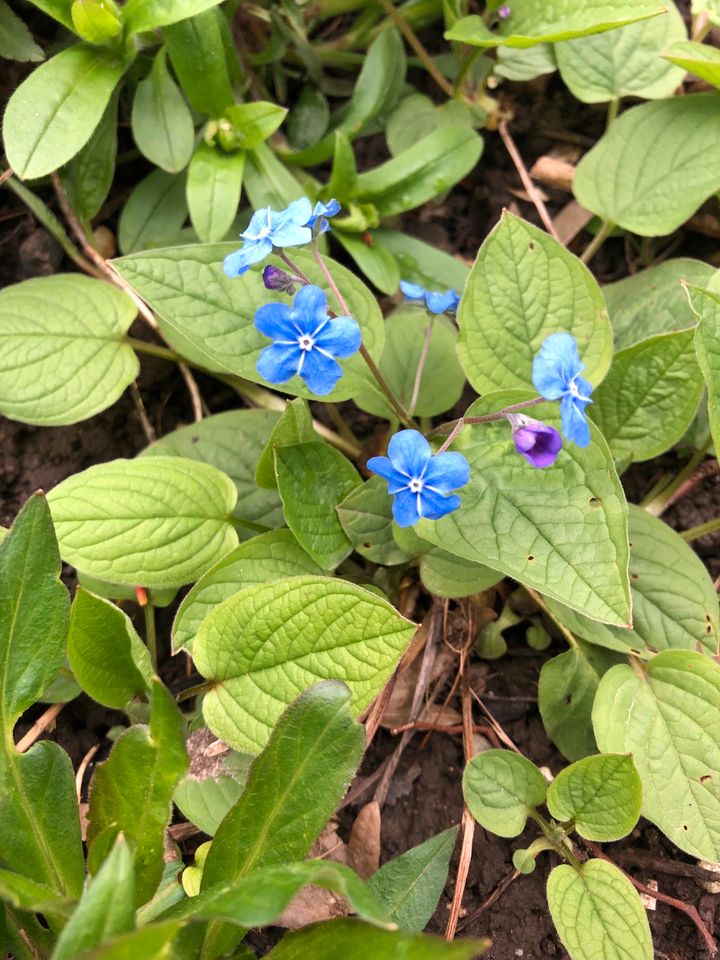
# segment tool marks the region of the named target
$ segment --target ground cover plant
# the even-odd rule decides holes
[[[713,956],[720,852],[720,627],[716,587],[718,502],[698,495],[714,489],[720,433],[719,110],[720,6],[619,0],[469,4],[459,0],[245,4],[226,0],[38,0],[0,8],[0,56],[15,61],[4,96],[2,194],[34,232],[6,256],[8,282],[0,292],[0,396],[8,504],[0,539],[0,944],[8,958],[383,958],[566,957],[578,960]],[[483,226],[437,244],[434,218],[474,224],[473,184],[483,184]],[[511,129],[524,123],[527,147],[541,122],[554,123],[530,173]],[[37,468],[20,471],[31,437]],[[709,544],[709,566],[693,548]]]

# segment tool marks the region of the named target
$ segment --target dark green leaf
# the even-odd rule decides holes
[[[317,439],[312,422],[312,416],[306,401],[298,398],[288,402],[281,416],[276,422],[257,462],[255,477],[258,486],[267,489],[277,489],[277,479],[275,473],[275,451],[281,447],[300,443],[311,442]]]
[[[375,563],[387,565],[400,564],[412,559],[412,555],[396,544],[392,530],[392,502],[387,493],[387,483],[381,477],[374,477],[354,489],[336,508],[343,529],[358,553]]]
[[[699,319],[695,334],[694,342],[696,353],[707,387],[707,402],[711,433],[716,451],[720,450],[720,296],[708,290],[703,290],[692,286],[689,291],[693,308]]]
[[[350,255],[360,269],[367,277],[382,293],[391,294],[397,290],[400,279],[399,267],[392,254],[381,243],[374,240],[369,244],[364,237],[335,228],[332,235]]]
[[[33,5],[62,24],[71,32],[75,29],[72,22],[71,9],[73,0],[29,0]]]
[[[386,137],[390,154],[396,156],[407,150],[434,130],[455,127],[472,127],[472,114],[468,106],[456,100],[450,100],[438,107],[425,95],[414,93],[402,100],[387,122]]]
[[[225,35],[228,30],[227,23],[219,9],[206,9],[219,1],[202,2],[206,11],[175,23],[175,18],[166,22],[174,25],[165,27],[163,33],[172,65],[179,82],[191,106],[197,112],[218,119],[235,100],[225,47]],[[173,6],[182,7],[194,0],[177,3],[173,0],[162,0],[164,6],[171,10]],[[143,0],[152,4],[154,0]]]
[[[198,15],[219,4],[223,0],[129,0],[124,11],[126,27],[129,33],[152,31],[160,27],[164,27],[189,18],[198,19]]]
[[[327,198],[336,198],[342,202],[346,202],[355,196],[357,179],[357,168],[352,144],[349,137],[339,128],[335,133],[335,141],[331,176],[324,192]]]
[[[455,289],[458,293],[462,293],[469,273],[469,267],[460,259],[452,256],[414,237],[392,230],[382,229],[373,232],[373,237],[377,238],[394,256],[399,265],[402,279],[418,283],[428,289],[437,290]]]
[[[495,585],[503,578],[502,574],[482,564],[473,562],[448,552],[438,547],[433,547],[423,554],[420,561],[420,574],[422,583],[429,592],[439,597],[460,598],[484,591]]]
[[[122,210],[118,226],[118,242],[121,251],[125,254],[143,250],[159,243],[166,237],[181,228],[187,216],[187,209],[185,197],[185,177],[181,175],[173,175],[161,170],[155,170],[137,184]]]
[[[0,4],[0,57],[23,62],[32,61],[42,61],[45,57],[42,48],[36,44],[30,31],[24,23],[10,8],[7,3],[2,0]]]
[[[27,912],[49,914],[67,918],[72,912],[75,905],[74,900],[58,895],[52,888],[29,879],[23,875],[13,871],[0,869],[0,898],[12,906]],[[0,925],[0,935],[3,929]]]
[[[279,210],[285,208],[293,200],[306,195],[306,190],[270,148],[263,142],[247,153],[244,186],[250,203],[255,209],[268,206]]]
[[[186,188],[187,203],[192,224],[200,240],[206,243],[222,240],[228,232],[236,215],[240,199],[245,161],[245,156],[243,152],[226,153],[213,144],[202,141],[197,147],[189,165]]]
[[[83,954],[77,960],[145,960],[167,960],[171,955],[171,946],[181,931],[181,924],[177,922],[165,922],[151,925],[113,939],[104,945]]]
[[[134,139],[141,152],[154,164],[167,172],[176,173],[186,167],[192,155],[194,146],[194,126],[190,111],[180,91],[170,75],[166,60],[166,50],[163,46],[156,56],[150,74],[137,85],[133,103],[131,123]]]
[[[303,89],[289,115],[287,124],[288,138],[293,148],[299,150],[314,146],[326,133],[330,116],[327,98],[322,91],[308,84]]]
[[[63,170],[61,175],[72,206],[82,221],[89,221],[99,212],[108,195],[114,175],[117,150],[117,126],[118,98],[116,93],[111,98],[100,122],[88,142]]]

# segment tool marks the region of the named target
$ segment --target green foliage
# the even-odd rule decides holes
[[[239,204],[245,164],[245,155],[242,151],[226,153],[213,143],[202,141],[195,150],[189,164],[186,186],[186,198],[192,225],[200,240],[205,243],[213,243],[223,239],[231,228]]]
[[[285,409],[274,425],[256,464],[255,479],[258,486],[267,489],[277,489],[277,479],[275,467],[275,453],[280,447],[312,442],[317,439],[312,422],[312,416],[307,402],[301,399],[296,399],[287,402]]]
[[[373,477],[362,485],[355,488],[336,508],[340,524],[356,551],[373,562],[390,566],[407,562],[413,556],[397,544],[393,536],[392,523],[391,502],[387,494],[387,486],[380,477]]]
[[[0,54],[3,58],[19,61],[40,61],[44,59],[43,51],[34,41],[30,32],[24,23],[3,0],[0,4]]]
[[[163,34],[172,66],[190,106],[197,112],[215,118],[221,117],[226,109],[235,102],[230,66],[226,53],[225,38],[229,27],[218,9],[207,9],[202,13],[165,27]],[[211,2],[203,4],[207,8],[215,5]]]
[[[124,16],[128,32],[144,32],[167,26],[197,15],[217,5],[222,0],[129,0],[125,7]]]
[[[89,140],[85,145],[62,170],[62,182],[74,210],[83,221],[88,221],[100,211],[109,193],[114,174],[117,150],[117,131],[118,97],[117,92],[111,98],[99,123]]]
[[[143,250],[159,243],[181,228],[187,216],[184,179],[161,170],[155,170],[136,185],[122,210],[118,226],[118,243],[122,253],[130,253]]]
[[[549,787],[546,804],[553,817],[560,821],[571,821],[578,834],[586,839],[605,842],[621,839],[633,830],[640,816],[642,797],[641,782],[631,756],[605,753],[580,760],[561,771]]]
[[[137,85],[132,110],[132,130],[135,141],[141,152],[158,167],[171,173],[176,173],[186,167],[194,150],[194,127],[190,111],[180,91],[170,75],[167,65],[166,51],[163,46],[156,56],[150,74]]]
[[[695,333],[694,344],[697,357],[707,388],[707,402],[711,433],[716,450],[720,448],[720,295],[691,286],[689,293],[692,307],[699,321]]]
[[[716,87],[720,87],[720,51],[709,45],[683,39],[668,46],[663,55],[664,59],[684,70],[706,81]]]
[[[466,805],[476,820],[485,828],[500,836],[513,838],[523,832],[528,816],[546,800],[547,785],[541,773],[533,763],[521,755],[505,750],[490,749],[479,753],[466,765],[463,777],[463,793]]]

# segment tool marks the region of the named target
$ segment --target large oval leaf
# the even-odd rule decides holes
[[[668,235],[694,213],[701,203],[720,188],[720,126],[716,123],[720,102],[720,96],[713,93],[672,98],[642,105],[623,113],[577,167],[573,183],[575,197],[585,208],[626,229],[643,236]]]
[[[131,120],[134,139],[140,150],[153,164],[171,173],[177,173],[187,165],[193,152],[195,131],[189,107],[171,76],[166,61],[166,52],[163,46],[156,56],[150,74],[137,85],[133,104]]]
[[[463,779],[463,794],[465,802],[473,816],[485,829],[504,837],[514,837],[523,832],[528,816],[546,800],[547,785],[540,770],[528,759],[509,750],[494,749],[484,751],[472,758],[465,768]]]
[[[593,276],[583,264],[544,231],[508,213],[504,213],[501,220],[481,246],[463,294],[458,313],[460,332],[458,347],[461,362],[472,385],[480,394],[495,390],[531,387],[532,359],[548,335],[561,331],[571,333],[578,342],[580,354],[586,366],[584,374],[596,387],[608,370],[612,356],[612,334],[602,293]]]
[[[232,480],[210,465],[177,457],[156,457],[133,460],[116,460],[94,466],[63,481],[50,492],[48,497],[63,559],[83,572],[111,582],[154,587],[178,586],[196,579],[220,557],[237,545],[237,536],[230,520],[237,495]]]
[[[198,670],[214,684],[203,700],[203,714],[210,729],[225,742],[242,751],[257,752],[267,741],[274,722],[299,692],[321,679],[341,679],[350,687],[352,712],[357,716],[372,702],[392,673],[415,628],[386,601],[349,582],[321,577],[304,576],[262,584],[237,593],[219,606],[204,620],[195,639],[193,654]]]
[[[139,373],[139,364],[132,348],[123,340],[138,310],[128,295],[103,281],[73,274],[28,280],[5,288],[0,294],[0,412],[11,419],[46,426],[75,423],[111,406]]]
[[[601,680],[593,709],[593,726],[600,749],[610,752],[631,752],[643,784],[643,815],[653,822],[680,848],[691,855],[714,862],[720,859],[720,666],[702,654],[682,651],[665,651],[651,660],[640,674],[625,664],[614,667]]]
[[[561,771],[550,785],[547,797],[548,808],[553,817],[560,822],[571,822],[576,833],[587,839],[605,842],[616,840],[628,835],[635,827],[639,819],[642,800],[642,789],[640,779],[631,756],[623,754],[599,754],[577,761]]]

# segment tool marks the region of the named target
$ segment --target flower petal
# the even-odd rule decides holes
[[[458,508],[462,504],[460,499],[457,495],[444,496],[431,490],[424,488],[421,494],[421,514],[425,519],[436,520]]]
[[[582,372],[584,366],[580,361],[576,340],[570,334],[562,332],[553,334],[546,338],[533,361],[532,375],[533,383],[540,394],[547,399],[552,400],[559,399],[568,387],[572,379]]]
[[[530,421],[525,425],[512,432],[516,450],[534,467],[542,468],[552,465],[555,461],[562,446],[562,438],[558,431],[551,427],[536,421]]]
[[[588,422],[584,410],[587,402],[567,394],[561,401],[561,417],[563,434],[567,440],[575,443],[580,447],[586,447],[590,442],[590,432]]]
[[[306,226],[298,226],[294,224],[289,224],[273,231],[270,235],[274,246],[280,248],[303,245],[309,243],[312,238],[312,232],[310,228]]]
[[[262,305],[256,312],[254,319],[255,326],[260,332],[274,340],[291,340],[297,343],[298,337],[298,330],[293,322],[291,307],[287,304],[274,302]]]
[[[389,458],[380,456],[371,458],[367,462],[366,466],[370,470],[387,481],[388,485],[388,493],[393,495],[408,487],[408,478],[397,471]]]
[[[421,285],[401,280],[399,284],[401,290],[407,299],[414,300],[423,300],[425,296],[426,291]]]
[[[299,374],[310,390],[319,397],[331,393],[343,373],[342,367],[332,357],[326,356],[315,348],[306,352],[304,361]]]
[[[251,242],[266,228],[272,223],[273,216],[277,216],[270,208],[263,208],[255,211],[246,229],[239,235],[244,239],[248,240]]]
[[[298,326],[306,333],[312,334],[323,321],[328,318],[327,305],[327,295],[325,291],[316,285],[307,285],[300,288],[295,296],[293,303],[293,309]]]
[[[424,481],[428,485],[444,494],[451,492],[466,485],[470,479],[470,470],[469,463],[463,455],[457,452],[445,452],[432,457],[425,473]]]
[[[230,277],[236,277],[245,273],[252,264],[262,261],[272,250],[272,242],[266,238],[258,241],[245,241],[243,247],[225,257],[223,263],[223,269],[225,274]]]
[[[455,311],[459,303],[460,298],[454,290],[449,290],[445,292],[437,291],[427,291],[425,298],[427,307],[429,311],[435,314],[441,314],[450,311]]]
[[[388,446],[388,454],[394,465],[400,472],[408,476],[417,478],[421,477],[428,464],[431,454],[431,449],[428,442],[422,434],[415,430],[406,429],[397,433],[392,437]]]
[[[399,527],[409,527],[415,524],[420,518],[420,514],[418,511],[419,495],[412,493],[407,489],[396,494],[394,498],[392,508],[393,518]]]
[[[278,384],[287,382],[291,377],[297,373],[301,351],[297,345],[290,346],[278,344],[272,344],[262,350],[256,364],[256,368],[259,374],[269,383]]]
[[[361,345],[362,337],[360,327],[354,319],[348,316],[338,316],[330,320],[322,329],[316,339],[316,345],[335,356],[348,357],[357,352]]]

